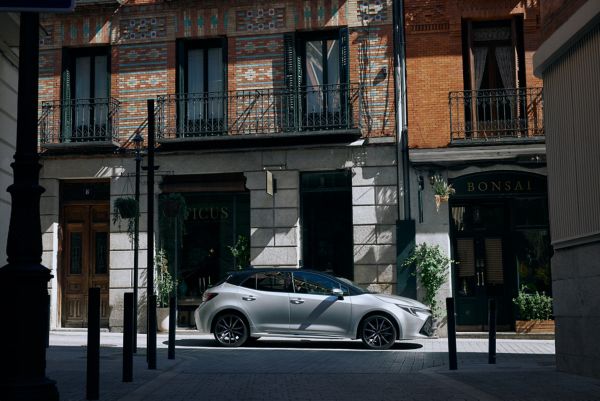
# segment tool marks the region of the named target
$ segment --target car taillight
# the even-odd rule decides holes
[[[218,293],[208,292],[203,293],[202,302],[206,302],[212,299],[218,295]]]

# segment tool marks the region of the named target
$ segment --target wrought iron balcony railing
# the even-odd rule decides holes
[[[449,103],[451,143],[487,143],[506,140],[525,141],[544,140],[544,134],[542,88],[517,88],[515,89],[503,89],[468,91],[457,91],[449,93]]]
[[[119,136],[119,101],[113,98],[93,98],[91,99],[77,99],[66,101],[51,101],[42,103],[42,112],[39,122],[39,131],[42,147],[49,147],[53,145],[78,144],[93,144],[108,143],[117,144]]]
[[[159,138],[170,139],[239,135],[258,135],[315,131],[358,130],[360,123],[360,103],[361,92],[358,85],[326,85],[328,86],[304,87],[296,91],[285,88],[274,88],[193,94],[177,94],[158,97],[157,133]]]

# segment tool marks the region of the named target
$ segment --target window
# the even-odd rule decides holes
[[[349,289],[337,282],[325,276],[313,273],[305,272],[294,272],[293,277],[294,293],[303,293],[321,295],[332,295],[332,289],[342,289],[344,295],[349,295]]]
[[[289,272],[273,271],[275,272],[263,272],[252,275],[241,284],[242,287],[263,291],[276,292],[291,292],[291,278]]]
[[[299,121],[302,130],[323,129],[336,129],[343,128],[348,122],[349,114],[347,109],[349,88],[348,79],[348,29],[336,30],[298,34],[297,38],[289,33],[284,39],[286,59],[285,67],[286,84],[289,90],[296,90],[299,97],[299,103],[301,110]],[[291,106],[290,110],[294,109],[296,102],[290,99]]]
[[[65,50],[63,60],[63,72],[62,111],[63,115],[62,132],[62,140],[68,142],[106,141],[110,133],[109,119],[110,99],[110,64],[108,48],[88,48],[84,49],[71,49]]]
[[[205,41],[179,41],[178,46],[178,92],[179,122],[178,131],[180,136],[212,135],[224,133],[225,125],[226,86],[225,82],[226,72],[226,61],[225,38]]]

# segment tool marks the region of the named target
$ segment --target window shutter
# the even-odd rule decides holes
[[[348,27],[339,29],[339,39],[340,47],[339,45],[340,57],[339,56],[340,64],[340,80],[341,84],[349,84],[349,48],[348,44],[349,40],[348,38],[349,32]]]
[[[72,103],[72,85],[73,79],[71,58],[68,50],[63,49],[62,68],[62,92],[60,108],[62,113],[61,123],[61,135],[60,142],[70,142],[72,134],[73,108]]]
[[[185,118],[186,112],[185,107],[186,103],[185,100],[187,96],[186,79],[187,55],[186,54],[184,41],[177,41],[176,58],[177,67],[176,74],[176,84],[177,100],[176,107],[177,123],[176,134],[177,138],[182,131],[183,132],[185,125]]]
[[[282,124],[285,131],[294,131],[296,124],[296,120],[298,113],[298,87],[301,80],[301,69],[297,58],[295,33],[286,33],[284,36],[284,72],[285,88],[282,96],[284,97],[282,115]]]

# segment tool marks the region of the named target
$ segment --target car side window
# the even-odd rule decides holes
[[[252,275],[241,284],[242,287],[254,289],[261,291],[278,292],[291,292],[291,277],[289,272],[273,271],[275,272],[260,272]]]
[[[294,272],[293,275],[294,293],[304,293],[322,295],[331,295],[334,288],[342,289],[344,295],[348,295],[349,291],[347,287],[342,285],[336,281],[324,276],[317,274],[306,272]]]

